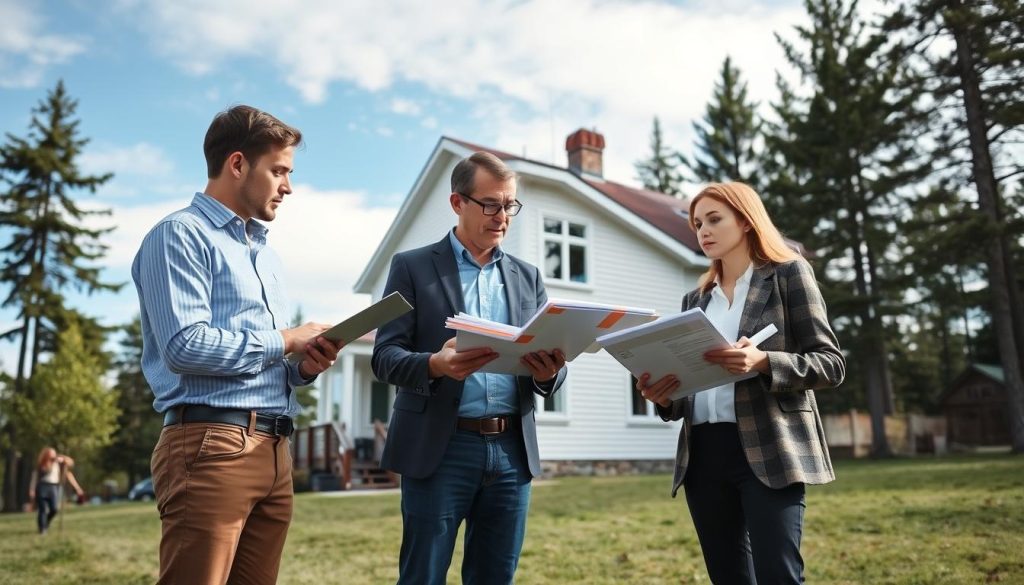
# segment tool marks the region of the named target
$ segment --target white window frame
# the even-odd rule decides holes
[[[544,411],[544,397],[538,394],[534,394],[535,404],[536,421],[540,424],[559,425],[568,425],[570,420],[570,404],[571,382],[573,378],[571,374],[571,364],[567,364],[567,376],[561,388],[553,395],[556,402],[556,407],[560,406],[560,410],[550,411]]]
[[[547,211],[542,209],[539,214],[538,227],[539,239],[538,264],[546,286],[552,285],[563,288],[589,291],[594,289],[593,274],[594,230],[592,222],[588,219],[580,219],[570,218],[561,213]],[[561,279],[547,276],[545,263],[546,245],[550,240],[561,244],[563,274]],[[584,249],[584,273],[587,278],[586,282],[577,282],[570,280],[569,253],[570,244],[582,245]],[[545,220],[560,221],[566,229],[564,233],[558,234],[550,234],[545,231]],[[585,230],[585,237],[569,236],[567,223],[582,225]]]
[[[659,425],[664,423],[656,411],[656,407],[652,402],[645,400],[646,408],[646,414],[638,415],[633,412],[633,397],[631,393],[629,394],[623,394],[627,397],[625,406],[626,420],[628,425],[646,426],[647,425]],[[636,392],[632,382],[632,375],[628,370],[624,370],[625,373],[624,378],[623,387],[630,390],[630,392]]]

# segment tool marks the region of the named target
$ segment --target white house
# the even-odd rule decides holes
[[[371,294],[374,300],[381,298],[393,254],[437,241],[456,223],[449,202],[451,172],[456,162],[478,150],[488,150],[503,159],[520,177],[518,200],[524,204],[502,246],[506,251],[542,268],[549,297],[587,300],[652,308],[663,314],[678,312],[682,295],[696,286],[697,279],[708,265],[687,222],[686,202],[662,194],[630,187],[602,178],[603,135],[582,128],[567,138],[568,169],[446,137],[440,138],[392,225],[355,286],[356,292]],[[652,406],[637,395],[629,373],[604,352],[585,354],[570,364],[567,383],[553,399],[538,399],[537,423],[541,455],[547,469],[558,472],[599,472],[633,466],[645,469],[663,466],[674,457],[679,424],[665,424],[654,414]],[[370,366],[372,339],[363,339],[346,347],[336,365],[319,379],[322,395],[317,414],[318,422],[343,421],[354,438],[373,438],[373,418],[388,421],[394,390],[374,379]]]

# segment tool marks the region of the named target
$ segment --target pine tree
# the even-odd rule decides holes
[[[116,388],[118,395],[117,406],[119,410],[117,429],[112,442],[104,451],[104,466],[109,471],[123,471],[127,474],[129,485],[133,485],[148,472],[152,450],[158,440],[162,427],[162,417],[153,410],[153,394],[141,368],[143,346],[140,316],[136,316],[131,323],[123,327],[124,337],[121,342],[121,350],[115,362],[117,371]]]
[[[742,181],[760,192],[760,166],[758,150],[761,132],[761,123],[756,113],[757,104],[748,99],[746,82],[742,81],[740,72],[727,56],[722,65],[721,77],[716,83],[711,101],[707,106],[702,122],[692,124],[696,135],[695,153],[692,159],[682,159],[684,164],[691,172],[696,182]]]
[[[110,212],[84,209],[73,196],[82,191],[93,192],[112,175],[88,176],[79,171],[77,160],[88,140],[79,137],[79,122],[74,118],[77,102],[68,95],[61,81],[34,110],[26,138],[8,134],[6,143],[0,147],[0,181],[8,187],[0,195],[0,226],[9,236],[0,252],[0,282],[10,287],[0,306],[16,309],[20,325],[0,335],[0,339],[18,342],[18,361],[15,372],[13,393],[32,399],[35,390],[25,383],[36,370],[41,354],[55,349],[56,334],[70,315],[65,308],[63,292],[68,289],[89,293],[116,290],[121,286],[103,282],[96,262],[102,258],[106,248],[99,240],[110,229],[91,229],[82,225],[87,218]],[[8,449],[4,488],[4,511],[17,511],[24,498],[27,479],[16,472],[15,453]],[[16,444],[17,426],[8,420],[4,429],[11,444]],[[23,463],[21,469],[28,469],[31,463]],[[95,328],[90,328],[89,335],[95,335]]]
[[[977,198],[976,216],[982,223],[978,233],[985,246],[985,261],[990,291],[992,324],[1006,378],[1009,401],[1008,413],[1014,452],[1024,452],[1024,299],[1017,260],[1022,244],[1011,235],[1015,214],[1006,201],[1007,182],[1024,173],[1019,146],[1024,127],[1024,76],[1020,75],[1024,60],[1024,5],[1014,0],[918,0],[901,2],[884,24],[885,30],[903,39],[905,51],[928,81],[927,90],[934,100],[934,109],[944,113],[943,124],[933,136],[938,167],[951,169],[954,177],[973,188]],[[953,49],[945,52],[941,41],[947,41]]]
[[[773,155],[767,166],[773,173],[766,200],[779,227],[814,251],[829,308],[851,360],[862,367],[851,368],[847,384],[861,384],[872,417],[873,456],[890,456],[884,418],[894,407],[887,341],[892,335],[893,317],[903,312],[904,290],[910,285],[904,269],[902,221],[907,217],[907,200],[900,196],[928,172],[917,158],[916,137],[926,119],[919,109],[919,98],[900,60],[892,58],[883,35],[873,32],[858,15],[856,0],[805,0],[805,6],[812,24],[795,29],[802,48],[779,37],[789,63],[800,72],[804,86],[798,91],[779,79],[780,99],[774,106],[779,122],[770,126],[766,149]]]
[[[913,202],[914,216],[903,225],[907,239],[907,259],[913,275],[914,302],[907,306],[908,315],[921,331],[915,354],[932,354],[937,363],[931,399],[950,386],[954,378],[966,365],[971,355],[971,314],[984,312],[989,300],[986,290],[968,292],[968,285],[984,279],[984,244],[976,237],[981,226],[967,202],[948,184],[940,184]],[[921,375],[905,376],[906,383],[918,386],[922,397],[927,393]],[[908,339],[899,340],[899,346],[907,346]]]
[[[681,197],[680,187],[681,177],[675,161],[679,158],[678,154],[664,144],[659,118],[655,117],[653,121],[653,126],[651,138],[651,153],[650,158],[634,163],[639,179],[645,188],[675,197]]]

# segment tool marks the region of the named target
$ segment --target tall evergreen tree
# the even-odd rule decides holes
[[[1006,182],[1024,173],[1019,146],[1024,130],[1024,49],[1024,5],[1014,0],[917,0],[901,2],[892,16],[883,24],[885,29],[902,37],[908,54],[930,82],[926,88],[934,100],[936,110],[944,112],[943,125],[935,137],[937,157],[977,194],[977,216],[983,223],[978,233],[986,248],[985,259],[991,299],[991,316],[1009,396],[1009,414],[1013,451],[1024,452],[1024,303],[1016,259],[1020,252],[1020,239],[1010,235],[1015,213],[1005,205]],[[949,43],[953,50],[943,50],[937,40]]]
[[[907,200],[900,196],[928,172],[917,158],[916,138],[924,120],[918,109],[920,95],[905,80],[907,72],[899,59],[890,58],[884,35],[872,31],[859,16],[856,0],[805,0],[805,6],[812,24],[796,29],[800,47],[779,37],[789,63],[800,73],[803,85],[798,92],[779,78],[780,98],[774,109],[780,121],[769,129],[767,148],[772,157],[767,167],[773,171],[767,201],[782,229],[814,251],[825,294],[845,348],[851,353],[851,362],[863,366],[852,370],[847,382],[861,384],[872,418],[873,456],[890,456],[883,417],[894,409],[887,339],[892,335],[893,316],[901,313],[905,288],[909,285],[904,269],[902,224],[907,215]]]
[[[651,153],[650,158],[634,163],[639,179],[645,188],[675,197],[681,197],[680,187],[681,177],[677,167],[678,154],[664,144],[659,118],[654,117],[651,139]]]
[[[761,132],[761,123],[756,113],[757,103],[749,101],[746,82],[741,79],[741,72],[732,64],[731,58],[727,57],[723,62],[720,75],[702,121],[693,125],[696,136],[695,153],[692,159],[682,159],[684,165],[690,170],[695,181],[704,183],[734,180],[745,182],[760,192],[760,166],[758,150]]]
[[[104,451],[104,467],[109,471],[125,471],[131,486],[148,473],[152,451],[159,437],[162,427],[162,417],[152,409],[154,397],[141,368],[142,352],[141,318],[137,316],[123,328],[124,337],[121,342],[121,350],[115,361],[117,375],[115,387],[118,393],[117,406],[119,410],[117,429],[112,442]]]
[[[18,342],[18,361],[15,372],[13,393],[32,399],[34,390],[26,381],[36,370],[40,357],[68,314],[64,307],[63,292],[68,288],[88,293],[117,289],[121,286],[102,282],[96,261],[102,258],[106,248],[99,240],[110,229],[91,229],[82,225],[87,218],[110,212],[84,209],[73,197],[81,191],[95,192],[111,175],[89,176],[78,169],[78,158],[88,140],[80,137],[75,113],[78,103],[68,95],[62,82],[34,109],[27,137],[17,137],[9,133],[0,149],[0,180],[7,187],[0,195],[0,227],[9,237],[0,251],[0,282],[10,287],[0,306],[16,309],[20,325],[1,334],[0,339]],[[4,511],[20,509],[25,489],[15,490],[17,484],[26,484],[28,480],[16,471],[15,453],[9,449],[6,453],[7,465],[4,480]],[[4,429],[14,445],[18,428],[9,420]],[[31,466],[28,462],[20,466],[22,472]]]
[[[968,285],[984,279],[983,257],[985,252],[976,235],[980,226],[969,206],[955,191],[942,186],[937,186],[925,195],[914,200],[914,216],[903,225],[907,238],[907,263],[912,271],[914,302],[907,306],[908,315],[919,330],[914,335],[918,342],[914,354],[928,354],[936,364],[929,397],[924,377],[915,374],[904,378],[907,384],[917,386],[921,396],[929,403],[952,384],[953,379],[965,366],[970,354],[971,313],[983,310],[987,295],[967,292]],[[907,347],[909,339],[898,340],[900,346]]]

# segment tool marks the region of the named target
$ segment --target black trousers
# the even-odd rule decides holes
[[[683,481],[687,502],[701,546],[707,569],[712,582],[717,585],[772,585],[804,582],[800,544],[805,506],[805,487],[801,482],[778,490],[767,487],[752,472],[744,454],[736,423],[706,423],[693,426],[691,434],[689,464]]]

